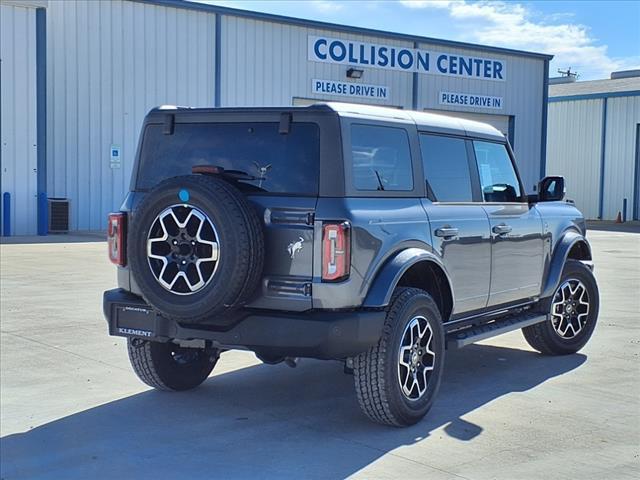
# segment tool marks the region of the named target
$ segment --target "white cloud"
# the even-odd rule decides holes
[[[450,3],[451,4],[455,2],[448,0],[402,0],[398,1],[405,6],[411,8],[416,8],[416,9],[429,7],[434,8],[443,8],[445,9],[450,7]]]
[[[326,0],[312,0],[309,2],[313,8],[322,13],[338,12],[344,9],[344,5],[336,1]]]
[[[555,56],[553,66],[565,68],[570,66],[581,74],[583,78],[608,78],[609,72],[622,69],[637,68],[640,58],[613,59],[608,54],[606,45],[599,45],[591,35],[588,26],[566,22],[568,16],[561,12],[537,20],[537,14],[521,4],[490,1],[471,3],[464,1],[454,1],[442,2],[423,0],[406,0],[399,3],[411,9],[428,8],[446,9],[450,17],[457,22],[457,39],[473,42],[510,48],[548,53]]]

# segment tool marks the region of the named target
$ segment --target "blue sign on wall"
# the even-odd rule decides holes
[[[320,94],[344,96],[361,98],[380,99],[385,100],[389,98],[389,88],[385,86],[364,84],[339,81],[312,79],[312,92]]]
[[[308,60],[312,61],[400,71],[470,78],[484,80],[504,81],[506,77],[506,61],[452,53],[435,52],[398,46],[383,45],[309,35],[308,40]]]
[[[440,105],[461,106],[474,108],[501,109],[503,108],[503,98],[500,97],[453,92],[440,92],[438,97]]]

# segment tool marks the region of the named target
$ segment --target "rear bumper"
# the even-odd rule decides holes
[[[216,347],[234,349],[246,349],[269,355],[337,359],[357,355],[377,343],[380,337],[385,318],[385,311],[357,311],[341,312],[313,311],[297,313],[289,313],[266,311],[246,311],[239,321],[226,330],[218,330],[210,325],[182,325],[175,321],[163,317],[156,312],[139,297],[123,289],[115,289],[104,292],[103,309],[109,328],[109,335],[147,339],[151,341],[184,340],[208,340]]]

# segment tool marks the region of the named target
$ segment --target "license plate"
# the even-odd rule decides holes
[[[152,309],[135,306],[116,306],[116,313],[117,322],[116,327],[116,333],[120,335],[139,337],[151,337],[156,336],[154,332],[155,328],[156,313]]]

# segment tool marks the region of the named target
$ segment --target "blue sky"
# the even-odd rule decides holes
[[[640,1],[532,1],[528,2],[400,0],[341,0],[273,1],[239,0],[198,0],[206,3],[369,28],[546,53],[555,55],[550,71],[553,77],[558,68],[571,68],[579,73],[581,80],[608,78],[611,71],[640,68]]]

